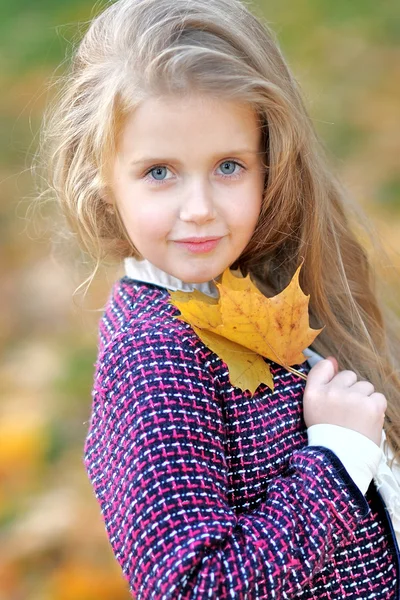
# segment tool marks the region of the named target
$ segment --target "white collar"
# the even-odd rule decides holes
[[[219,296],[218,289],[212,281],[201,283],[190,283],[184,282],[157,267],[147,259],[139,260],[134,257],[129,257],[124,259],[125,272],[128,277],[135,280],[154,284],[168,289],[173,291],[182,290],[180,291],[190,292],[196,289],[203,293],[217,298]]]

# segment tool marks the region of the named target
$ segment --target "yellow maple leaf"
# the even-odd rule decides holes
[[[273,378],[268,364],[264,361],[263,357],[242,345],[232,341],[206,329],[200,329],[192,325],[195,332],[201,338],[205,345],[221,358],[228,366],[230,382],[235,386],[243,389],[249,389],[253,395],[259,384],[263,382],[273,390],[274,389]]]
[[[236,277],[228,267],[223,273],[221,281],[215,283],[219,291],[219,299],[213,298],[196,290],[192,292],[170,292],[171,301],[181,313],[178,318],[190,324],[203,342],[227,364],[231,384],[254,393],[260,383],[264,383],[273,389],[273,379],[268,365],[262,357],[267,358],[292,371],[291,366],[305,361],[303,350],[310,345],[322,329],[314,330],[309,327],[308,307],[309,299],[302,291],[299,284],[300,264],[289,284],[282,292],[270,298],[266,297],[254,284],[248,275],[244,278],[239,270]]]

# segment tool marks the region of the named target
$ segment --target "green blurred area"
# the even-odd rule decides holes
[[[0,158],[2,201],[0,205],[0,263],[2,286],[0,320],[0,392],[1,396],[0,415],[0,600],[115,600],[129,598],[128,589],[109,546],[99,511],[84,471],[82,456],[91,405],[90,392],[96,352],[97,322],[113,280],[120,274],[120,267],[109,267],[100,272],[86,297],[73,293],[90,271],[89,265],[73,263],[50,245],[51,230],[46,219],[34,218],[26,211],[35,192],[29,167],[38,142],[38,133],[45,104],[48,98],[48,78],[62,75],[65,61],[91,18],[107,3],[82,0],[0,0],[0,78],[3,92],[0,98]],[[332,162],[355,199],[367,210],[394,264],[399,266],[400,182],[399,166],[400,146],[399,100],[400,96],[400,8],[397,0],[374,2],[370,0],[296,0],[257,1],[254,5],[275,31],[283,51],[303,91],[311,117],[330,154]]]

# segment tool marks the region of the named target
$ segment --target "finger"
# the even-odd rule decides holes
[[[322,385],[326,384],[331,381],[335,374],[335,367],[332,361],[325,359],[320,360],[312,367],[307,376],[307,387]]]
[[[339,369],[338,364],[338,362],[336,358],[332,356],[329,356],[325,359],[331,361],[334,367],[335,376],[337,374]]]
[[[336,374],[334,378],[334,383],[339,387],[347,388],[354,385],[357,381],[357,377],[356,373],[350,370],[343,370]]]
[[[374,393],[375,389],[373,384],[371,382],[362,380],[363,381],[358,381],[350,387],[351,391],[355,391],[364,395],[369,396]]]
[[[384,417],[387,407],[387,402],[386,398],[383,394],[378,392],[374,392],[369,398],[374,401],[375,406],[378,413],[383,415]]]

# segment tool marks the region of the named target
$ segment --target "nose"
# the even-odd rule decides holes
[[[212,191],[207,181],[196,181],[189,185],[188,185],[183,195],[183,199],[180,206],[180,219],[183,221],[192,221],[200,224],[214,219],[216,215],[215,205]]]

